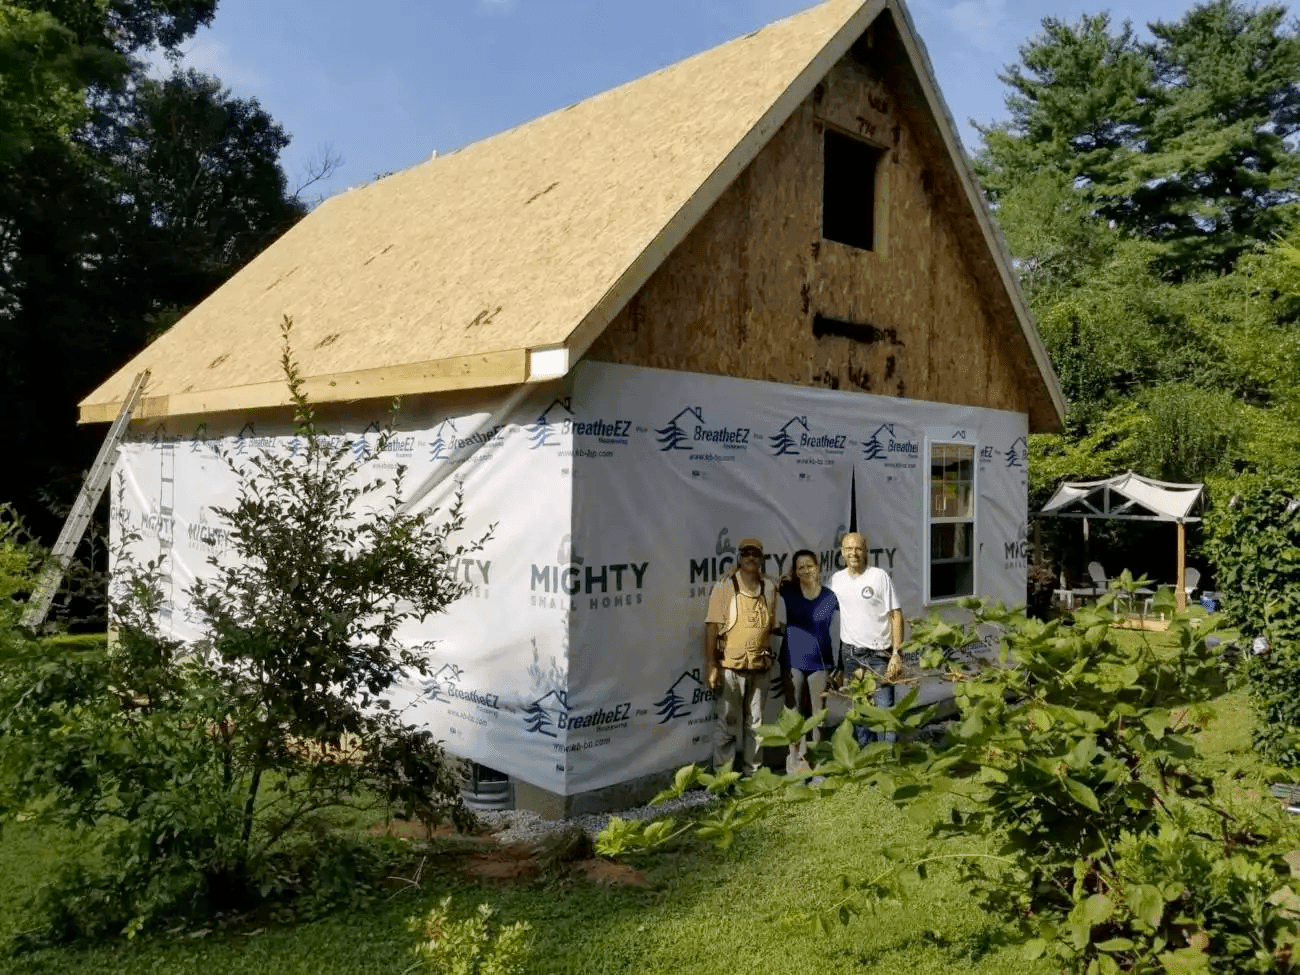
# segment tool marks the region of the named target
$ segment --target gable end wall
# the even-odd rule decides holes
[[[1051,405],[1026,343],[896,33],[885,17],[841,60],[596,341],[586,355],[601,361],[850,390],[1029,413],[1032,430],[1056,426]],[[823,129],[828,125],[863,137],[884,149],[878,176],[876,250],[864,251],[821,238]],[[864,325],[855,335],[813,334],[817,315]]]

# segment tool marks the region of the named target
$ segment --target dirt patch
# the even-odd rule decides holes
[[[574,866],[576,871],[590,881],[610,885],[621,885],[643,887],[650,886],[645,873],[630,866],[603,859],[589,859],[578,862]]]
[[[465,862],[465,871],[478,879],[497,881],[525,881],[535,876],[539,869],[535,848],[526,844],[511,844],[477,853],[467,858]]]
[[[1140,617],[1121,620],[1112,623],[1113,627],[1118,628],[1164,632],[1169,629],[1170,621],[1154,617]]]

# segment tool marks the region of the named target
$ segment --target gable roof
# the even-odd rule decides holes
[[[80,403],[82,423],[113,419],[136,372],[151,369],[150,385],[137,416],[152,417],[284,405],[289,400],[280,367],[279,323],[286,314],[294,319],[294,353],[312,400],[326,402],[518,383],[564,375],[871,23],[885,10],[891,11],[1057,415],[1064,418],[1064,398],[1013,273],[1009,256],[980,193],[902,0],[829,1],[627,84],[323,203]]]

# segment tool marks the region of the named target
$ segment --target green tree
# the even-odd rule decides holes
[[[998,200],[1045,171],[1081,190],[1095,214],[1127,234],[1160,244],[1162,271],[1180,280],[1204,270],[1228,271],[1242,252],[1282,228],[1284,208],[1295,203],[1300,186],[1300,160],[1289,143],[1300,127],[1300,41],[1279,4],[1248,8],[1235,0],[1215,0],[1194,7],[1178,21],[1151,24],[1152,42],[1140,43],[1128,22],[1113,32],[1108,15],[1086,16],[1074,24],[1047,17],[1042,34],[1020,48],[1020,60],[999,77],[1009,86],[1009,121],[985,128],[977,167],[988,191]]]
[[[31,11],[7,2],[0,2],[0,171],[16,162],[37,143],[51,141],[70,147],[72,134],[86,114],[82,88],[82,78],[74,35],[49,14]]]
[[[58,528],[43,499],[70,501],[103,431],[76,429],[75,403],[175,317],[201,299],[303,215],[305,208],[286,186],[278,157],[289,138],[254,100],[235,99],[214,79],[181,71],[164,81],[149,79],[137,55],[152,44],[171,51],[214,15],[216,0],[58,0],[16,3],[0,0],[0,275],[0,414],[25,418],[12,432],[6,483],[11,498],[42,537]]]

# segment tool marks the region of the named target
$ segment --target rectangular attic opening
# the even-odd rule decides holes
[[[878,162],[883,153],[882,149],[842,133],[828,129],[824,131],[823,218],[822,237],[863,250],[875,250],[876,189]]]

